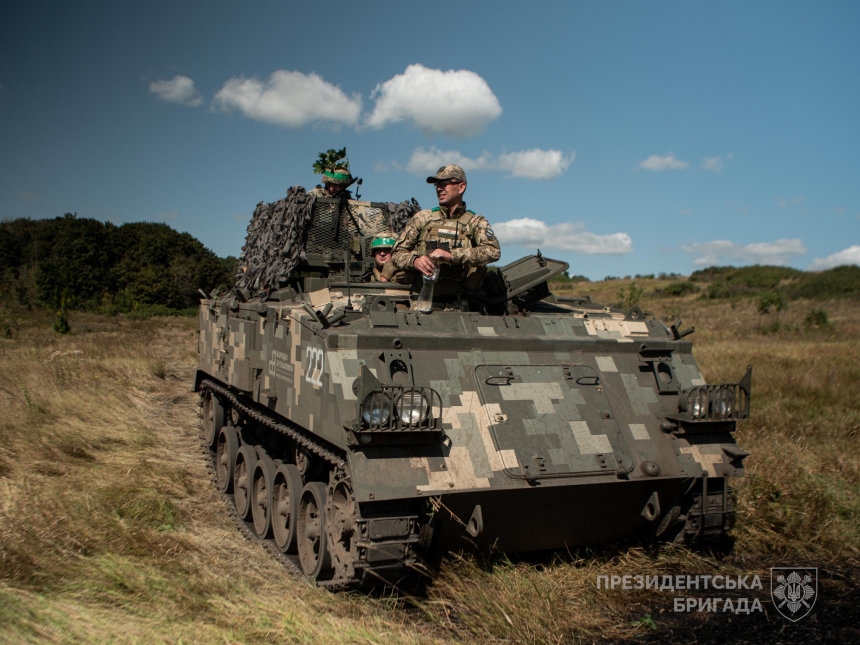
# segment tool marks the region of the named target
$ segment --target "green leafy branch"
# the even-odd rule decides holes
[[[317,161],[313,165],[313,169],[316,174],[322,174],[327,171],[333,172],[338,166],[342,166],[346,157],[346,149],[345,147],[340,150],[330,149],[324,153],[320,153]]]

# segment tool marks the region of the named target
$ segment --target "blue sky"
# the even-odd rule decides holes
[[[195,236],[219,255],[238,255],[256,202],[280,199],[291,185],[315,186],[311,165],[319,151],[346,146],[354,173],[364,178],[362,197],[380,202],[417,198],[424,207],[435,206],[435,194],[423,179],[442,162],[462,162],[468,174],[467,206],[489,218],[503,243],[502,264],[535,250],[571,263],[571,272],[598,278],[657,272],[688,273],[705,265],[771,263],[813,270],[860,260],[860,9],[857,2],[465,2],[452,5],[409,2],[327,2],[4,3],[0,13],[0,219],[54,217],[67,212],[114,222],[163,221]]]

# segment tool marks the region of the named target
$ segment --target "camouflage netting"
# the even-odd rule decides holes
[[[246,241],[239,259],[235,288],[250,296],[268,289],[277,289],[286,281],[303,256],[310,231],[315,247],[320,245],[321,237],[329,238],[333,228],[338,232],[337,247],[328,242],[322,244],[323,248],[312,248],[308,252],[330,251],[335,257],[354,235],[370,236],[387,231],[399,234],[413,215],[421,209],[415,198],[399,203],[371,204],[364,202],[349,202],[349,209],[342,209],[341,217],[337,217],[336,209],[329,204],[321,203],[315,208],[315,199],[299,185],[289,189],[286,197],[273,203],[259,202],[247,230]],[[333,216],[337,221],[334,226],[330,221]]]

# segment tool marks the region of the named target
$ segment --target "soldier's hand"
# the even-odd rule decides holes
[[[429,276],[435,271],[436,265],[428,256],[422,256],[416,258],[413,263],[413,267],[418,270],[424,275]]]
[[[447,263],[451,261],[453,257],[451,253],[440,248],[437,248],[430,253],[430,257],[436,260],[437,264],[441,262]]]

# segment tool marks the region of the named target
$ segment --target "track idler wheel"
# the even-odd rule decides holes
[[[217,395],[208,390],[204,393],[203,404],[203,435],[204,441],[210,450],[216,448],[221,428],[225,425],[226,413],[225,408],[217,396]]]
[[[327,580],[331,574],[331,563],[330,554],[327,543],[326,518],[326,485],[317,481],[306,483],[300,498],[297,528],[298,538],[298,551],[300,563],[305,574],[313,577],[318,580]]]
[[[271,506],[272,512],[271,519],[274,542],[280,551],[284,553],[295,553],[297,546],[297,530],[299,503],[303,487],[301,475],[295,465],[279,462],[275,462],[277,466],[274,478]]]
[[[349,479],[342,471],[333,471],[328,489],[326,513],[327,517],[327,539],[335,579],[347,581],[353,578],[355,574],[355,565],[358,555],[357,543],[358,529],[356,522],[358,509]]]
[[[266,540],[272,536],[272,515],[271,511],[272,505],[272,493],[276,469],[274,461],[267,454],[261,454],[256,464],[253,472],[252,495],[251,501],[254,530],[258,537]]]
[[[257,460],[257,452],[253,446],[246,444],[241,447],[236,455],[233,477],[233,490],[235,507],[240,520],[250,520],[252,511],[253,475]]]
[[[216,481],[219,491],[223,493],[228,494],[233,492],[233,476],[236,457],[239,447],[239,440],[238,433],[235,427],[231,426],[224,426],[219,432],[216,451],[215,467]]]

